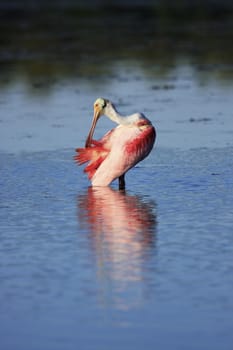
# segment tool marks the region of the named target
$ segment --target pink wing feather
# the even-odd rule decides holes
[[[110,137],[114,129],[113,129],[106,133],[102,139],[98,141],[94,140],[92,140],[91,145],[90,147],[82,148],[77,148],[76,151],[78,153],[74,156],[74,160],[80,165],[85,164],[83,163],[89,162],[89,163],[84,170],[88,175],[88,178],[91,180],[94,175],[96,171],[102,163],[106,158],[110,151],[111,150],[107,148],[107,144]]]
[[[154,128],[155,127],[148,127],[132,141],[128,142],[126,145],[125,150],[129,158],[130,157],[135,158],[133,162],[135,164],[146,157],[150,152],[153,147],[156,136],[156,132]]]

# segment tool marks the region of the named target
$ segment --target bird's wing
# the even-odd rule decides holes
[[[155,140],[156,136],[156,132],[153,126],[151,126],[146,128],[138,134],[135,138],[131,139],[126,143],[125,148],[125,152],[128,159],[128,162],[132,164],[133,167],[136,163],[137,163],[145,158],[150,152],[153,147]]]
[[[114,129],[112,129],[103,136],[99,141],[93,140],[91,142],[90,146],[85,148],[77,148],[76,150],[77,154],[74,156],[74,160],[80,165],[85,164],[83,163],[89,162],[89,163],[84,170],[88,175],[88,178],[91,180],[96,171],[102,163],[106,158],[109,153],[111,146],[111,136],[113,133]]]

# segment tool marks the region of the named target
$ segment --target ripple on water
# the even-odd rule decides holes
[[[232,148],[214,150],[204,149],[185,151],[158,148],[149,158],[128,173],[126,179],[127,187],[126,192],[119,192],[116,187],[101,189],[91,189],[85,176],[73,163],[71,150],[14,155],[1,154],[0,184],[1,190],[0,220],[1,224],[0,242],[1,258],[0,276],[1,280],[1,313],[0,320],[4,330],[9,331],[10,327],[27,327],[36,337],[43,327],[39,320],[50,329],[51,343],[56,344],[57,328],[65,339],[73,339],[71,343],[84,341],[80,334],[86,334],[91,329],[94,337],[106,329],[114,340],[113,332],[117,329],[122,337],[122,329],[139,329],[151,339],[153,333],[163,342],[161,334],[165,328],[168,333],[180,334],[182,328],[193,339],[192,331],[201,332],[205,329],[218,335],[224,331],[226,343],[232,336],[225,330],[231,325],[230,312],[232,305],[232,229],[233,205],[232,156]],[[25,333],[21,331],[16,338],[25,345]],[[207,335],[202,335],[208,343],[215,346]],[[73,326],[78,323],[80,332],[78,335]],[[195,340],[195,345],[200,345],[199,340]],[[179,314],[179,323],[173,327],[177,320]],[[45,340],[41,338],[40,346]],[[5,341],[10,340],[4,335]]]

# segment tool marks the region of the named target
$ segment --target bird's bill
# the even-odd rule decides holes
[[[100,111],[96,109],[94,110],[94,114],[91,127],[88,135],[86,141],[85,146],[86,148],[90,146],[94,132],[97,122],[100,116]]]

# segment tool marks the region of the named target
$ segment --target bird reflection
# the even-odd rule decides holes
[[[90,245],[96,259],[97,273],[103,295],[105,299],[110,297],[122,307],[129,307],[131,303],[138,302],[139,293],[141,295],[148,273],[151,269],[150,260],[155,254],[156,228],[157,224],[155,210],[155,203],[147,201],[145,199],[135,195],[129,195],[122,191],[118,191],[114,190],[109,187],[90,187],[86,193],[78,197],[78,219],[84,229],[90,233]]]

